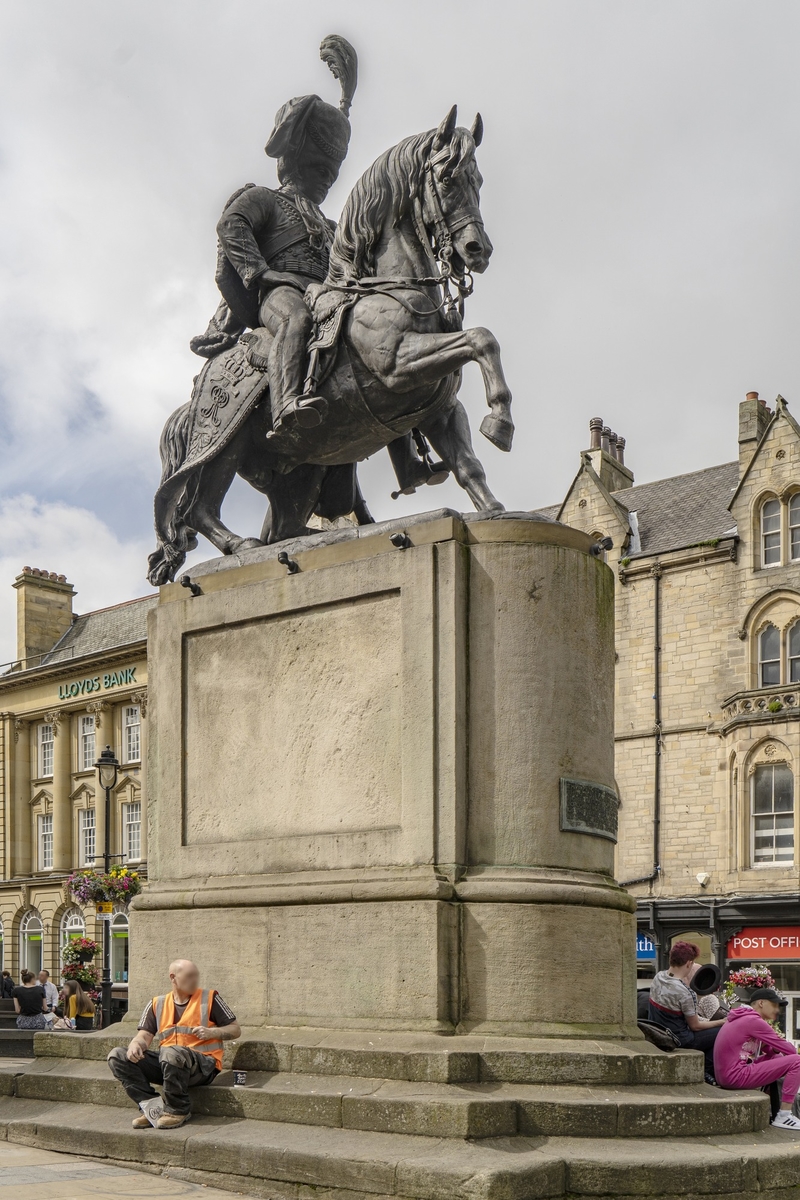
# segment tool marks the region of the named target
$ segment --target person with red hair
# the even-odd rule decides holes
[[[671,946],[668,970],[657,973],[651,986],[649,1009],[650,1020],[674,1033],[683,1047],[701,1050],[705,1056],[705,1078],[708,1083],[715,1084],[713,1050],[715,1040],[724,1020],[704,1021],[697,1013],[697,998],[687,982],[693,973],[693,967],[700,954],[699,946],[685,941],[677,941]]]

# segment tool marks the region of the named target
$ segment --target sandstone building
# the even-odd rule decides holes
[[[623,459],[624,444],[597,417],[590,422],[591,443],[562,504],[546,511],[564,522],[614,542],[606,557],[617,577],[616,775],[620,800],[617,874],[638,899],[638,953],[643,967],[663,961],[672,939],[688,935],[724,968],[747,962],[769,962],[779,984],[792,998],[788,1016],[790,1035],[800,1041],[800,878],[798,868],[797,772],[800,767],[800,429],[781,396],[771,411],[754,392],[739,407],[739,460],[637,487]]]
[[[22,967],[49,969],[55,982],[60,975],[60,949],[70,937],[83,934],[100,940],[101,932],[92,907],[82,911],[68,896],[64,883],[73,868],[102,864],[105,798],[98,785],[94,764],[104,745],[111,744],[121,764],[111,812],[111,850],[115,861],[130,863],[146,873],[147,844],[145,770],[147,694],[146,621],[155,595],[82,615],[72,613],[74,589],[63,576],[25,567],[14,583],[17,594],[17,660],[0,672],[0,964],[17,978]],[[128,921],[121,907],[112,920],[112,973],[117,1001],[123,1005],[128,976]]]

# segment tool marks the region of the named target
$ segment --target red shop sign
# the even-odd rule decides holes
[[[767,961],[771,959],[800,959],[800,926],[765,926],[760,927],[745,927],[728,941],[725,956],[729,959],[745,959],[761,961]]]

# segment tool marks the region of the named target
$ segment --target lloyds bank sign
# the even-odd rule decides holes
[[[93,693],[109,690],[136,683],[136,666],[119,671],[73,681],[60,685],[58,695],[59,700],[66,700]]]

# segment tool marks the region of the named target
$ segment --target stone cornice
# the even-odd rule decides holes
[[[11,692],[53,679],[58,679],[88,670],[91,666],[100,667],[106,664],[124,662],[146,657],[147,642],[145,638],[124,647],[103,651],[24,670],[0,677],[0,697],[6,692]]]

